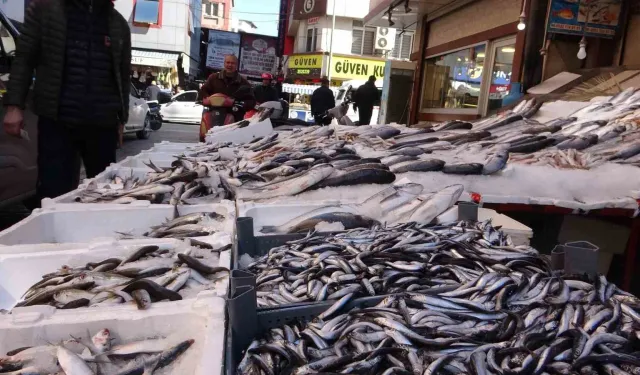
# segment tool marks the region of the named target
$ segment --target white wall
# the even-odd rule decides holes
[[[199,63],[200,24],[201,16],[201,0],[163,0],[161,28],[141,27],[133,25],[133,0],[119,0],[114,2],[115,8],[128,20],[132,36],[132,47],[162,51],[185,53],[196,59],[186,62],[185,67],[186,73],[196,74]],[[193,15],[191,22],[194,30],[193,34],[189,36],[189,6]],[[185,57],[183,61],[189,59]]]
[[[191,47],[187,48],[188,26],[187,20],[188,14],[189,0],[163,0],[163,6],[161,28],[141,27],[133,25],[133,12],[134,8],[132,0],[119,0],[114,2],[116,9],[128,20],[132,35],[132,48],[139,48],[154,49],[164,51],[189,52]]]
[[[329,15],[320,18],[316,25],[307,26],[307,21],[300,21],[300,25],[296,36],[294,48],[295,53],[302,53],[306,52],[306,35],[308,27],[313,27],[320,28],[317,45],[319,50],[325,52],[329,52],[330,48],[331,35],[332,17]],[[341,54],[351,54],[352,32],[352,24],[353,20],[350,18],[336,17],[335,32],[333,40],[333,52]]]
[[[336,16],[347,17],[351,18],[360,19],[364,18],[369,12],[369,0],[335,0],[335,8]],[[326,14],[330,16],[334,13],[333,12],[334,0],[327,0],[327,9]]]

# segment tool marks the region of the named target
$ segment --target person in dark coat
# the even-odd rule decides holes
[[[270,73],[262,73],[263,84],[259,86],[254,89],[255,98],[257,103],[261,104],[270,101],[279,101],[279,96],[277,90],[273,87],[271,83],[273,78]]]
[[[220,72],[211,74],[203,85],[200,90],[199,97],[205,106],[209,104],[209,96],[216,94],[222,94],[228,96],[233,101],[237,101],[242,102],[244,111],[240,111],[234,112],[235,121],[241,121],[246,111],[255,108],[256,102],[253,90],[251,84],[237,71],[238,59],[235,55],[226,55],[224,62],[224,69]],[[204,141],[205,135],[208,130],[208,125],[203,122],[200,129],[200,140]]]
[[[380,93],[375,85],[376,77],[374,76],[370,76],[367,82],[359,87],[356,91],[353,97],[354,105],[354,111],[359,111],[359,125],[369,125],[371,120],[373,108],[376,103],[380,101]]]
[[[124,124],[128,121],[129,110],[131,51],[131,33],[126,19],[115,9],[111,0],[35,0],[29,2],[11,69],[7,92],[3,99],[7,111],[2,124],[7,135],[19,137],[24,126],[23,113],[35,70],[35,112],[38,116],[38,173],[37,198],[55,197],[76,189],[79,182],[81,157],[88,177],[94,177],[116,160],[116,149],[121,141]]]
[[[156,81],[152,81],[150,85],[146,88],[145,92],[147,100],[152,101],[158,100],[158,93],[162,91],[161,90],[157,85]]]
[[[323,116],[326,111],[335,107],[335,100],[333,92],[329,87],[329,81],[326,77],[321,80],[321,86],[313,92],[311,99],[311,113],[315,120],[315,123],[321,125],[329,125],[323,122]]]

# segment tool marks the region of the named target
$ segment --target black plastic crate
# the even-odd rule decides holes
[[[246,254],[254,258],[265,255],[271,249],[283,245],[288,242],[301,239],[307,236],[307,233],[255,236],[253,228],[253,218],[249,217],[239,217],[236,221],[236,230],[237,240],[234,252],[231,255],[231,269],[239,269],[238,263],[241,256]],[[328,236],[340,232],[324,232],[316,234],[318,236]]]
[[[269,329],[301,321],[310,321],[333,305],[337,301],[327,301],[311,303],[301,306],[294,306],[286,305],[280,308],[258,310],[256,303],[256,293],[253,285],[234,285],[232,280],[228,303],[228,327],[225,354],[225,374],[230,375],[235,374],[236,369],[243,356],[243,351],[249,346],[253,339],[260,337]],[[355,299],[347,303],[343,310],[347,311],[354,308],[369,307],[377,304],[387,296],[375,296]]]

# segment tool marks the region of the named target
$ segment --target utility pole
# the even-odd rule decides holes
[[[328,72],[327,76],[329,81],[331,80],[331,67],[333,51],[333,38],[335,29],[336,13],[336,2],[339,0],[333,0],[332,22],[331,34],[330,39],[330,47],[328,63]]]

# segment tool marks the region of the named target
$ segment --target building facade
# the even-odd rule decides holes
[[[286,59],[286,69],[287,77],[297,83],[306,83],[317,82],[324,76],[330,77],[333,85],[338,85],[343,81],[353,79],[367,79],[369,75],[383,76],[385,59],[409,59],[414,38],[412,30],[404,30],[386,26],[383,31],[375,26],[366,25],[363,19],[367,14],[370,5],[368,0],[334,0],[301,0],[293,0],[288,3],[286,35],[294,43]],[[335,27],[333,27],[333,17],[335,9]],[[331,51],[333,56],[328,56]]]
[[[116,9],[128,20],[131,31],[132,47],[132,69],[131,76],[134,82],[142,86],[151,79],[165,86],[174,86],[184,81],[198,76],[200,63],[199,59],[202,0],[119,0],[114,2]]]
[[[234,0],[202,0],[202,7],[201,28],[212,29],[227,31],[231,31],[231,11],[234,5]]]

